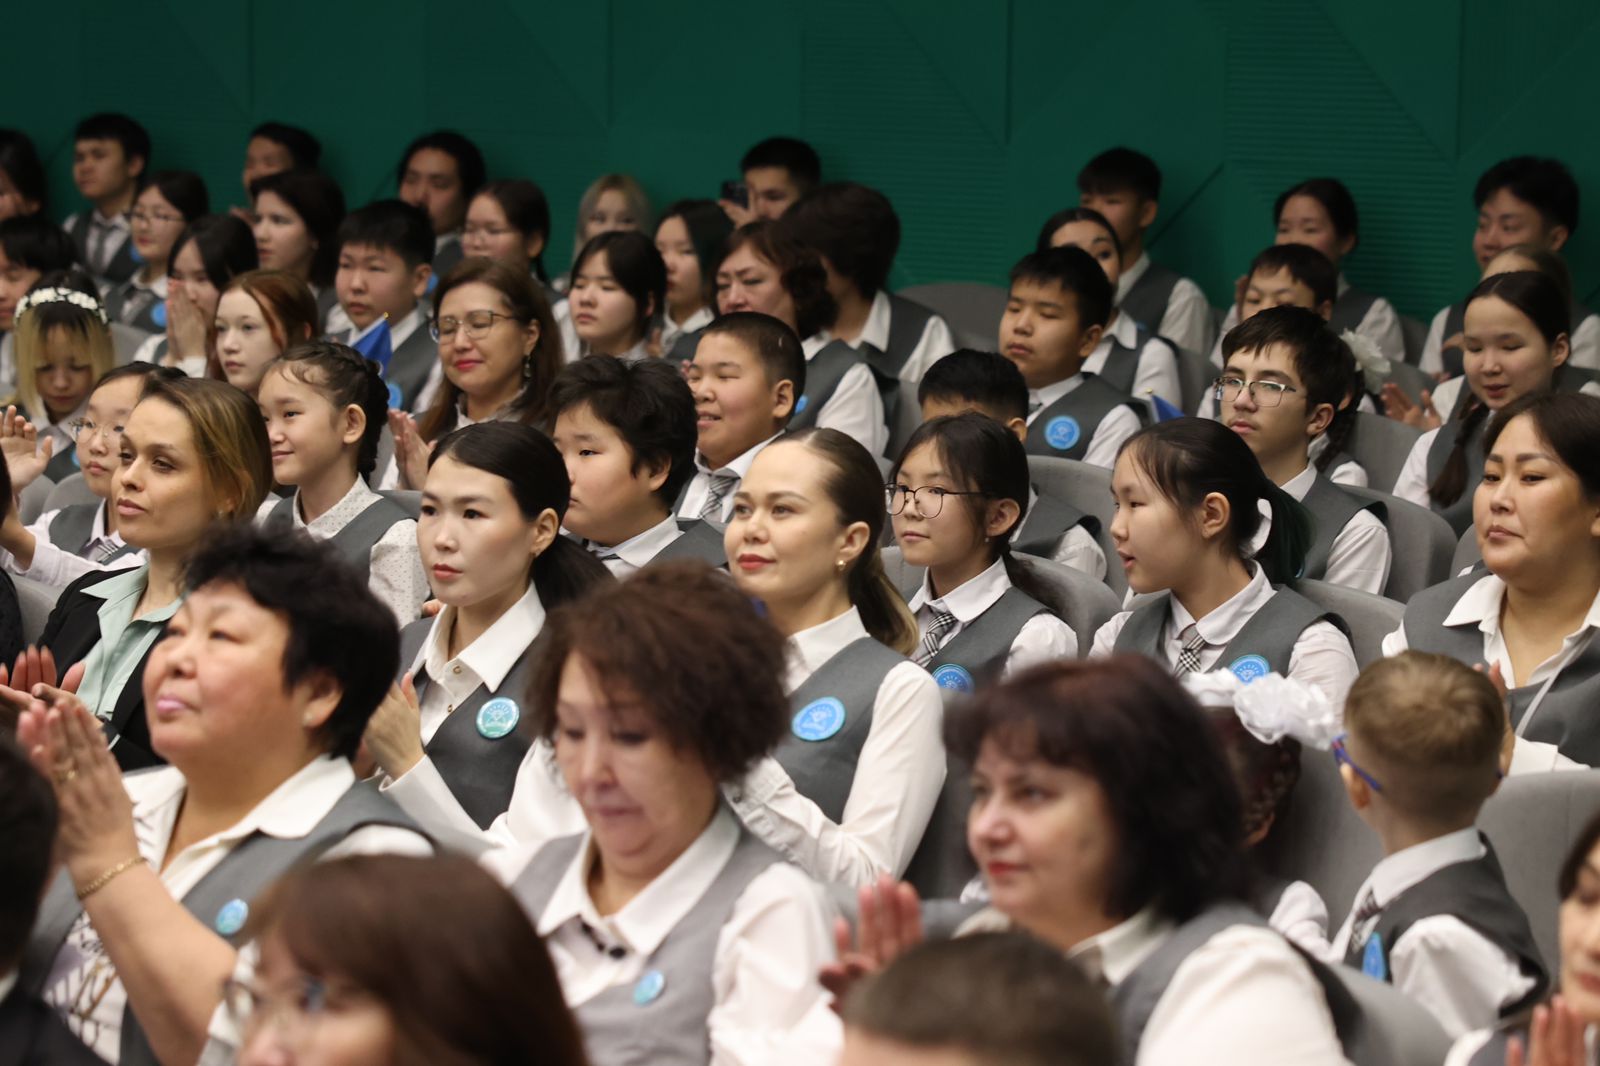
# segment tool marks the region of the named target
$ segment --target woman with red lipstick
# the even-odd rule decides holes
[[[1483,476],[1472,496],[1474,524],[1485,567],[1417,594],[1408,604],[1402,626],[1383,641],[1383,653],[1391,656],[1412,647],[1498,670],[1509,693],[1512,726],[1518,738],[1512,770],[1541,769],[1569,761],[1600,766],[1600,723],[1594,712],[1600,693],[1600,647],[1593,638],[1600,627],[1600,399],[1584,395],[1545,392],[1523,397],[1504,408],[1485,432]],[[1475,356],[1469,341],[1466,357],[1470,365]]]
[[[1413,447],[1394,489],[1396,495],[1433,509],[1447,519],[1459,535],[1473,523],[1474,491],[1481,478],[1484,435],[1497,413],[1522,396],[1545,391],[1593,391],[1597,388],[1578,376],[1560,371],[1570,356],[1570,307],[1556,282],[1535,271],[1516,271],[1483,278],[1467,298],[1463,331],[1465,388],[1461,388],[1443,425],[1424,434]],[[1435,397],[1442,404],[1451,402],[1447,395]]]
[[[55,483],[75,472],[73,420],[81,418],[94,383],[113,367],[115,354],[107,317],[90,276],[75,269],[43,275],[18,304],[15,322],[17,369],[16,401],[37,430],[41,448],[48,439],[53,450],[42,474]]]
[[[918,846],[943,782],[945,761],[939,742],[940,694],[933,679],[905,656],[917,643],[916,625],[883,570],[878,548],[886,515],[881,474],[865,447],[836,430],[812,429],[785,436],[761,451],[737,490],[724,544],[738,588],[764,606],[767,616],[789,640],[790,658],[783,680],[793,715],[788,737],[730,793],[730,801],[749,829],[820,881],[866,885],[882,873],[903,873]]]
[[[165,171],[154,174],[138,195],[129,214],[132,242],[142,266],[129,278],[115,286],[107,295],[106,308],[111,319],[150,333],[164,332],[167,325],[168,266],[170,253],[186,226],[209,212],[209,199],[205,184],[198,175],[188,171]]]
[[[535,711],[527,704],[528,683],[541,649],[546,611],[612,579],[606,569],[575,541],[559,534],[570,496],[564,462],[554,445],[539,430],[514,422],[492,422],[456,430],[440,441],[430,460],[416,533],[420,556],[443,608],[437,616],[406,625],[401,636],[403,676],[379,709],[368,729],[367,748],[390,779],[384,789],[441,838],[476,840],[510,809],[511,813],[492,835],[513,839],[521,836],[519,808],[532,801],[521,793],[524,773],[536,777],[547,769],[518,721]]]

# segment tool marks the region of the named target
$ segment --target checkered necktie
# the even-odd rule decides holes
[[[934,615],[923,636],[913,660],[916,665],[926,667],[932,660],[941,646],[944,637],[957,623],[956,617],[943,609],[929,605]]]
[[[1196,624],[1192,623],[1183,629],[1179,635],[1183,642],[1175,667],[1175,675],[1180,677],[1191,672],[1198,672],[1201,668],[1200,652],[1208,643],[1198,630]]]

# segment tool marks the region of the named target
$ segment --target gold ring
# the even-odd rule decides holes
[[[63,773],[59,772],[55,775],[57,783],[63,785],[69,784],[78,776],[78,772],[75,768],[71,768]]]

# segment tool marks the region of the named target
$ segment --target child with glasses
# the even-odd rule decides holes
[[[156,173],[139,194],[129,214],[133,244],[141,265],[135,273],[111,289],[106,296],[106,308],[110,318],[148,333],[164,332],[167,325],[165,302],[168,296],[167,268],[171,251],[188,225],[209,212],[209,199],[204,181],[194,172],[173,170]]]
[[[1392,551],[1382,503],[1348,494],[1323,473],[1334,452],[1326,448],[1320,460],[1312,461],[1311,449],[1335,421],[1355,375],[1355,362],[1348,346],[1314,313],[1294,306],[1267,308],[1229,332],[1222,341],[1225,366],[1213,389],[1221,420],[1249,446],[1268,478],[1312,512],[1314,534],[1302,576],[1334,583],[1381,595],[1391,567]]]
[[[1537,1002],[1547,989],[1547,975],[1526,916],[1511,895],[1491,844],[1475,825],[1481,807],[1498,786],[1507,721],[1501,697],[1487,676],[1443,655],[1409,652],[1370,665],[1351,688],[1345,707],[1346,734],[1334,742],[1334,753],[1349,802],[1382,842],[1385,855],[1356,893],[1353,909],[1332,941],[1334,957],[1392,984],[1430,1011],[1452,1037],[1491,1025]]]
[[[1015,435],[988,416],[971,412],[927,421],[912,436],[892,472],[887,497],[895,534],[906,563],[926,568],[925,576],[908,599],[921,635],[913,660],[928,670],[946,691],[966,693],[1002,675],[1038,662],[1077,657],[1079,646],[1075,632],[1043,604],[1043,593],[1011,555],[1011,538],[1027,514],[1030,492],[1026,454]]]

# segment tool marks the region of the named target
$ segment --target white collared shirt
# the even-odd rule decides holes
[[[710,324],[715,317],[713,309],[709,306],[703,306],[692,314],[681,324],[674,321],[669,313],[661,316],[660,348],[663,354],[669,352],[679,337],[696,331]]]
[[[370,550],[368,580],[371,591],[395,616],[400,626],[404,626],[418,617],[421,607],[432,595],[420,557],[415,519],[404,518],[390,526]],[[304,520],[300,493],[296,490],[291,508],[293,528],[304,531],[317,540],[330,540],[368,509],[380,497],[358,476],[344,496],[333,506],[309,523]],[[280,502],[280,498],[269,496],[255,515],[258,523],[265,521]]]
[[[1170,608],[1163,634],[1162,649],[1166,663],[1175,665],[1184,643],[1178,635],[1192,622],[1208,643],[1198,652],[1202,671],[1215,670],[1226,645],[1276,593],[1261,567],[1251,562],[1252,579],[1241,591],[1197,621],[1174,595],[1169,597]],[[1296,680],[1317,685],[1335,706],[1341,706],[1359,671],[1348,638],[1330,622],[1319,619],[1300,633],[1291,652],[1288,675]],[[1117,638],[1133,611],[1123,611],[1102,626],[1095,635],[1091,658],[1112,655]]]
[[[535,584],[530,581],[523,595],[474,640],[451,659],[448,654],[449,639],[460,612],[455,606],[445,606],[434,619],[417,660],[407,666],[414,674],[419,666],[426,670],[430,682],[421,700],[421,735],[426,744],[453,710],[482,686],[495,694],[517,661],[541,632],[546,615]]]
[[[1212,320],[1209,302],[1197,284],[1182,276],[1175,285],[1159,323],[1143,323],[1146,328],[1191,352],[1203,353],[1209,350],[1212,342]],[[1116,288],[1116,301],[1119,308],[1128,292],[1149,269],[1151,261],[1147,252],[1141,252],[1139,259],[1120,276]]]
[[[1082,461],[1108,469],[1112,468],[1121,445],[1141,428],[1139,417],[1131,407],[1123,403],[1111,410],[1093,430],[1090,442]],[[1033,409],[1027,420],[1029,427],[1051,405],[1078,387],[1086,380],[1081,372],[1060,381],[1029,391],[1029,406]]]
[[[1518,1001],[1534,987],[1535,979],[1522,973],[1518,961],[1454,915],[1438,913],[1415,922],[1387,950],[1392,984],[1433,1014],[1452,1038],[1495,1023],[1501,1007]],[[1360,944],[1380,919],[1375,915],[1353,929],[1355,910],[1370,890],[1379,908],[1386,907],[1409,889],[1445,867],[1481,858],[1487,852],[1476,828],[1468,827],[1398,851],[1382,858],[1354,896],[1355,904],[1331,943],[1332,957],[1343,960],[1353,940]]]
[[[720,514],[714,521],[725,526],[731,516],[735,494],[739,491],[739,483],[748,472],[758,453],[781,436],[781,432],[759,443],[714,472],[707,466],[701,453],[695,452],[696,472],[686,488],[682,504],[676,512],[678,518],[698,519],[708,499],[712,474],[735,476],[740,480],[728,489],[721,502]]]
[[[712,970],[714,1004],[707,1018],[710,1066],[756,1066],[833,1062],[843,1035],[815,973],[834,958],[829,909],[818,886],[794,867],[778,862],[756,876],[739,897],[717,938]],[[602,917],[587,891],[588,875],[598,857],[587,837],[536,923],[549,948],[569,1006],[577,1007],[609,989],[638,981],[646,961],[710,887],[732,855],[739,838],[739,824],[731,812],[719,807],[708,826],[676,860],[616,912]],[[604,946],[626,948],[620,959],[598,948],[591,934]]]
[[[41,410],[36,413],[30,411],[30,420],[36,428],[38,433],[37,445],[42,446],[46,437],[53,440],[53,455],[67,454],[73,452],[76,446],[76,434],[70,426],[73,421],[87,416],[88,397],[86,397],[77,409],[55,422],[48,422],[41,397],[40,402]]]
[[[899,380],[912,383],[919,382],[930,366],[939,359],[956,350],[956,342],[947,324],[941,316],[933,313],[924,328],[922,335],[899,371]],[[852,345],[858,349],[863,342],[871,344],[881,352],[887,352],[892,316],[892,304],[887,293],[881,290],[875,294],[860,335]]]
[[[1117,313],[1115,318],[1083,365],[1082,370],[1100,376],[1111,355],[1113,341],[1120,342],[1132,355],[1122,354],[1118,358],[1135,358],[1137,365],[1131,391],[1134,397],[1141,400],[1156,396],[1181,409],[1183,405],[1175,351],[1169,343],[1155,334],[1148,335],[1143,345],[1139,344],[1137,324],[1129,314]]]
[[[1191,1066],[1198,1063],[1238,1066],[1344,1066],[1346,1062],[1322,988],[1305,962],[1275,930],[1252,925],[1234,925],[1215,934],[1183,960],[1149,1016],[1139,1046],[1134,1066]],[[1147,908],[1124,922],[1075,946],[1067,954],[1087,969],[1098,969],[1114,988],[1164,944],[1176,927]]]
[[[1290,941],[1318,959],[1336,965],[1340,960],[1331,958],[1328,939],[1329,917],[1326,903],[1313,886],[1306,882],[1297,880],[1290,883],[1279,898],[1268,920],[1270,926]]]
[[[942,707],[940,690],[928,672],[907,661],[889,669],[874,700],[870,730],[859,755],[854,778],[839,824],[831,821],[812,800],[797,791],[791,778],[774,757],[765,757],[738,783],[725,787],[724,793],[749,830],[820,882],[866,886],[886,872],[898,878],[907,867],[921,839],[944,780],[946,762],[941,739]],[[833,656],[868,634],[854,606],[838,617],[789,637],[785,689],[790,695]]]
[[[1381,297],[1375,297],[1373,303],[1353,331],[1372,342],[1383,356],[1394,361],[1405,361],[1404,335],[1398,313],[1390,302]],[[1223,337],[1240,322],[1238,303],[1229,306],[1211,353],[1211,361],[1219,367],[1223,365],[1221,346]],[[1351,287],[1342,272],[1338,279],[1336,300],[1343,298]]]
[[[888,432],[882,397],[875,376],[867,364],[863,362],[849,368],[815,418],[817,428],[830,428],[842,432],[863,444],[875,456],[881,456],[887,450]],[[831,341],[825,331],[802,342],[802,349],[808,363]]]
[[[1498,1029],[1491,1027],[1467,1033],[1455,1042],[1445,1060],[1443,1066],[1472,1066],[1474,1056],[1498,1033]],[[1600,1045],[1600,1027],[1588,1024],[1584,1034],[1585,1052],[1584,1065],[1591,1066],[1600,1061],[1597,1050]]]
[[[921,586],[908,602],[916,618],[920,634],[925,636],[939,609],[956,617],[956,624],[946,631],[940,643],[941,649],[977,621],[1013,586],[1002,558],[998,559],[984,571],[941,596],[936,596],[931,584],[931,574],[925,573]],[[1067,623],[1052,613],[1042,612],[1026,621],[1011,645],[1002,675],[1007,676],[1038,663],[1078,657],[1079,645],[1077,636]]]
[[[171,766],[122,778],[133,805],[134,827],[140,856],[155,870],[174,900],[181,900],[237,846],[256,832],[283,839],[304,837],[357,781],[347,759],[321,755],[283,782],[235,825],[190,845],[163,866],[186,791],[182,773]],[[97,933],[85,914],[78,919],[55,958],[45,988],[44,999],[59,1011],[70,1029],[109,1063],[118,1061],[126,992]],[[427,856],[434,852],[426,839],[411,831],[395,827],[371,826],[359,829],[321,855],[323,859],[353,854],[389,853]],[[238,1039],[227,1019],[227,1012],[219,1008],[212,1021],[211,1038],[237,1048]]]
[[[91,557],[79,556],[50,542],[50,526],[62,509],[45,512],[27,528],[36,540],[30,567],[22,568],[11,553],[0,549],[0,565],[10,572],[55,588],[64,588],[83,575],[91,572],[140,566],[147,562],[147,553],[141,550],[118,557],[110,566],[91,558],[102,544],[110,550],[122,547],[125,543],[119,533],[105,531],[105,505],[103,501],[96,509],[89,540],[84,549]]]
[[[1572,331],[1570,339],[1571,353],[1568,359],[1576,366],[1600,371],[1600,316],[1590,313]],[[1419,367],[1430,374],[1436,374],[1444,369],[1442,352],[1445,326],[1451,305],[1447,305],[1438,311],[1431,321],[1419,359]]]
[[[1077,570],[1097,581],[1104,580],[1107,570],[1107,560],[1103,549],[1093,535],[1079,524],[1065,531],[1043,556]],[[1029,514],[1031,515],[1039,498],[1037,490],[1030,484],[1029,497]],[[1027,527],[1024,520],[1023,531]]]
[[[658,554],[681,536],[682,532],[675,518],[670,515],[659,523],[614,546],[608,547],[585,541],[585,547],[603,563],[614,577],[619,579],[629,576],[650,563]]]
[[[1333,540],[1328,565],[1322,580],[1382,596],[1392,563],[1392,546],[1387,528],[1369,510],[1356,513]],[[1279,487],[1302,503],[1320,475],[1314,466],[1309,465]]]

